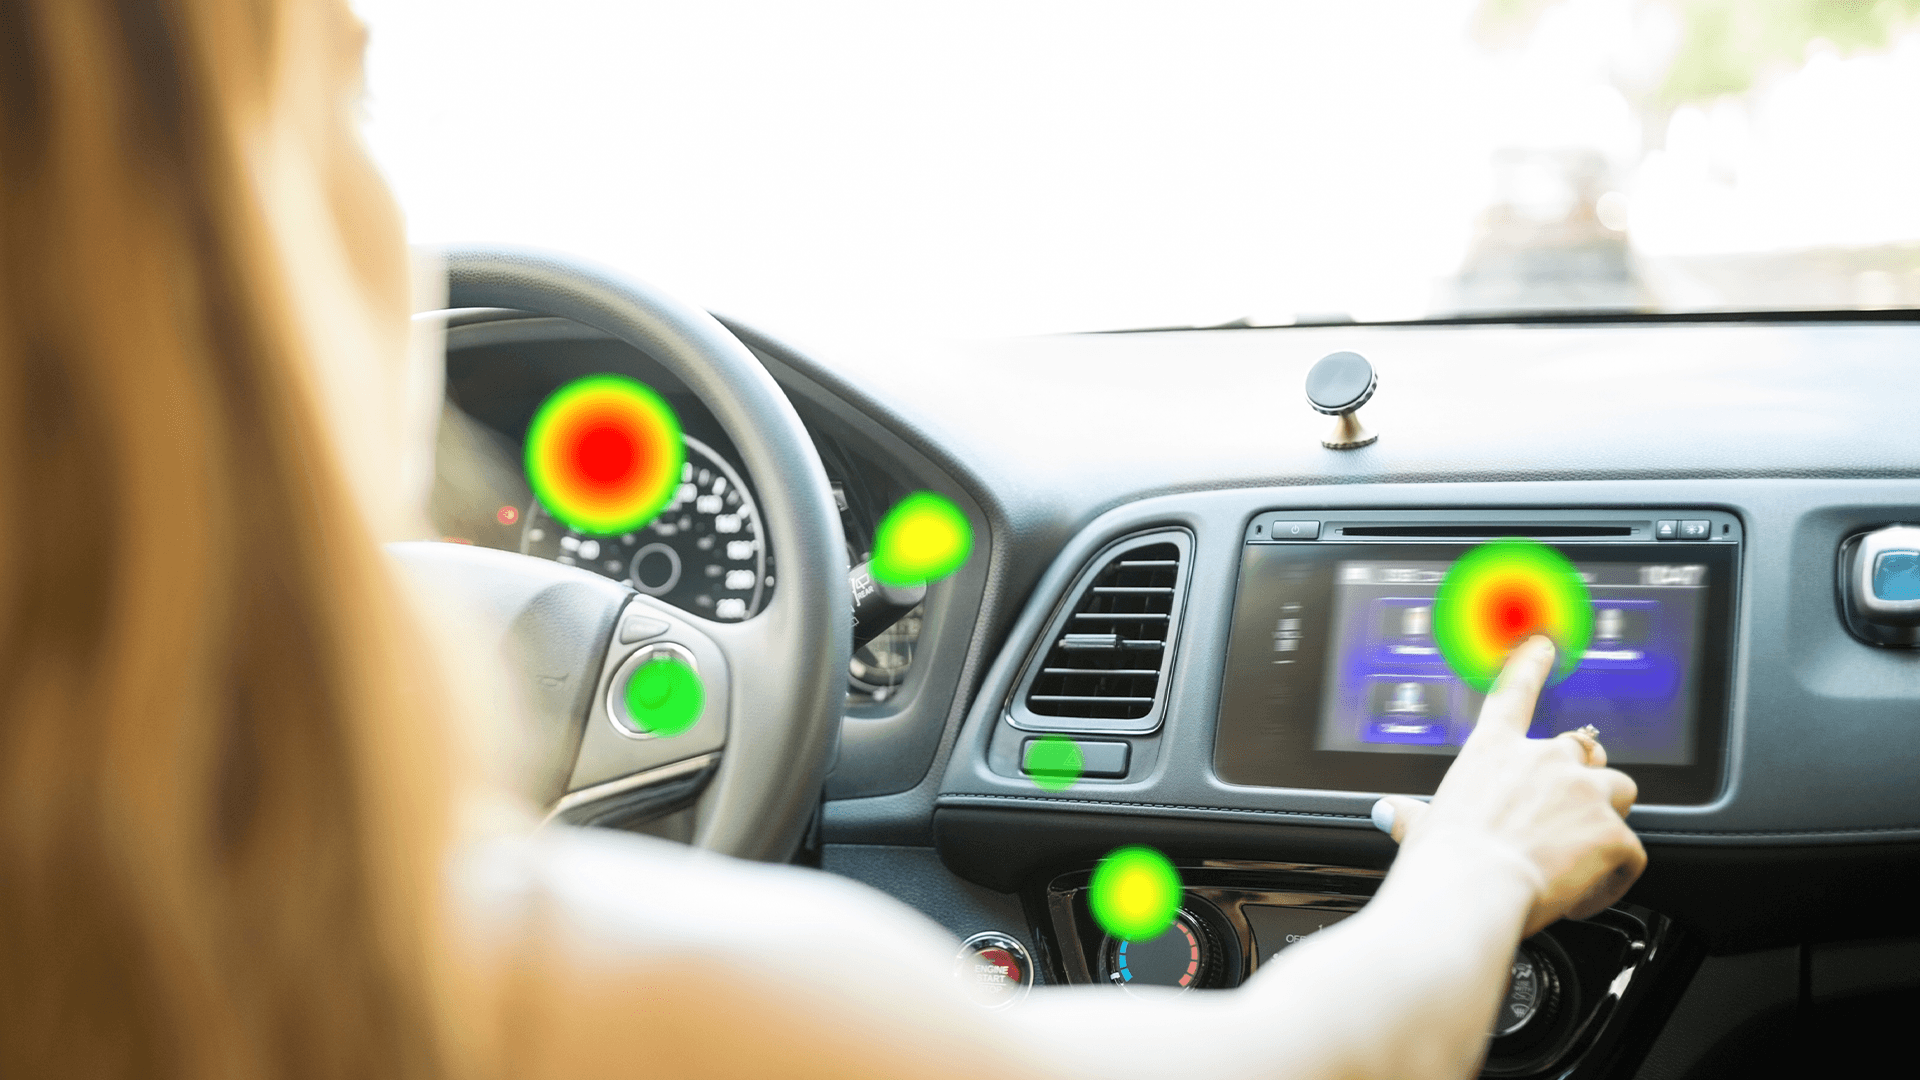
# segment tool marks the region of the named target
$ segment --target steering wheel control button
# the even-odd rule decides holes
[[[1684,540],[1705,540],[1711,538],[1712,526],[1711,521],[1703,520],[1681,520],[1679,524],[1680,538]]]
[[[1837,583],[1848,628],[1859,639],[1873,645],[1896,647],[1920,647],[1920,525],[1890,525],[1846,540],[1839,549]]]
[[[1679,532],[1680,522],[1674,519],[1663,519],[1655,521],[1655,537],[1659,540],[1673,540],[1679,538]]]
[[[1034,970],[1030,954],[1017,939],[999,932],[982,932],[967,938],[956,956],[953,973],[973,1001],[986,1008],[1005,1008],[1024,998],[1033,984]]]
[[[609,689],[607,708],[617,730],[632,738],[672,737],[688,731],[699,721],[705,705],[705,694],[693,656],[683,647],[670,643],[660,643],[637,650],[616,672]]]
[[[630,644],[665,634],[670,627],[666,621],[648,614],[638,608],[630,608],[621,621],[619,629],[619,641],[623,644]]]
[[[1358,410],[1371,399],[1377,387],[1377,375],[1367,358],[1353,352],[1335,352],[1324,357],[1310,369],[1306,381],[1306,393],[1309,403],[1316,411],[1336,418],[1332,431],[1322,438],[1322,445],[1330,449],[1355,449],[1372,444],[1377,438],[1359,419]]]
[[[1048,738],[1030,738],[1024,741],[1022,756],[1022,771],[1029,775],[1054,777],[1071,776],[1113,779],[1124,778],[1128,772],[1131,745],[1125,742],[1108,741],[1063,740]],[[1079,765],[1077,771],[1072,769],[1068,756],[1052,751],[1060,742],[1067,742],[1078,751]]]

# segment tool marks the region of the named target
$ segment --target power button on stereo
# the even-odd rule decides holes
[[[1272,539],[1283,540],[1311,540],[1319,538],[1320,522],[1316,520],[1275,520],[1269,524],[1269,534]]]

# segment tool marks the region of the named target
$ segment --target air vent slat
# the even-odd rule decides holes
[[[1034,716],[1121,723],[1143,719],[1152,712],[1162,690],[1165,655],[1177,602],[1184,551],[1179,544],[1155,538],[1121,551],[1101,566],[1076,597],[1063,631],[1053,643],[1031,681],[1024,704]],[[1076,730],[1099,730],[1083,725]]]
[[[1150,705],[1154,699],[1150,696],[1146,697],[1118,697],[1083,695],[1031,695],[1029,701],[1036,702],[1076,703],[1096,703],[1145,704]]]

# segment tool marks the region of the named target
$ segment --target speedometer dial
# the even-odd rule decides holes
[[[535,500],[526,514],[520,551],[594,571],[695,614],[721,621],[740,621],[759,612],[772,582],[756,504],[736,469],[704,443],[685,436],[686,459],[678,489],[657,517],[639,530],[614,536],[594,536],[562,526]]]

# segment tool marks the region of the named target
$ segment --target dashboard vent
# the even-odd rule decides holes
[[[1106,553],[1091,577],[1085,578],[1063,618],[1057,618],[1046,654],[1031,673],[1021,702],[1032,725],[1062,730],[1133,730],[1156,725],[1180,610],[1188,545],[1185,533],[1160,533],[1128,540]]]

